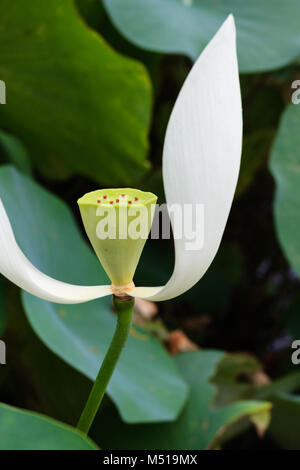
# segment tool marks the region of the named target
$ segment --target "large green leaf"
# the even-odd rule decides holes
[[[278,68],[293,61],[299,54],[300,46],[299,24],[300,18],[300,4],[298,0],[287,0],[283,2],[279,0],[254,0],[248,1],[240,0],[102,0],[114,24],[123,35],[132,42],[143,48],[161,52],[186,54],[194,60],[198,57],[205,46],[215,33],[225,19],[228,14],[233,13],[236,21],[238,38],[238,54],[240,70],[244,72],[264,71]]]
[[[88,438],[73,428],[62,423],[38,414],[18,409],[4,404],[0,404],[0,450],[96,450],[97,446]]]
[[[18,288],[11,284],[7,290],[7,314],[8,318],[6,331],[2,337],[8,346],[9,355],[6,367],[0,371],[0,395],[7,398],[10,403],[17,403],[20,407],[42,413],[59,421],[75,426],[82,411],[91,387],[91,381],[48,349],[37,336],[22,311],[21,300],[18,295]],[[23,383],[21,387],[15,385],[19,382]],[[106,396],[104,403],[109,400]]]
[[[81,285],[92,285],[109,282],[96,257],[81,238],[70,211],[61,201],[44,190],[31,180],[19,173],[11,167],[3,167],[0,171],[0,195],[7,210],[16,235],[16,239],[33,264],[49,275],[57,279]],[[174,361],[166,352],[159,342],[145,332],[133,327],[130,338],[108,388],[108,392],[116,404],[123,418],[130,422],[149,422],[175,419],[184,403],[188,389],[180,375]],[[91,379],[95,379],[98,369],[112,337],[116,319],[111,310],[111,299],[105,298],[84,304],[62,306],[44,301],[23,292],[23,302],[29,321],[38,335],[49,348],[71,365]]]
[[[185,353],[177,356],[178,365],[190,387],[190,395],[184,410],[176,421],[172,423],[162,423],[158,425],[128,425],[121,423],[117,415],[113,415],[112,410],[103,414],[101,423],[99,422],[99,428],[95,426],[93,437],[101,442],[103,447],[111,449],[180,449],[203,449],[212,445],[215,439],[225,431],[229,425],[246,416],[260,415],[269,411],[271,405],[266,402],[251,400],[238,401],[220,408],[214,408],[212,402],[215,392],[215,387],[210,381],[211,377],[215,374],[218,363],[224,356],[224,352],[210,350]]]
[[[10,163],[15,165],[18,169],[26,174],[30,175],[32,174],[30,160],[28,153],[21,141],[14,136],[0,130],[0,158],[6,163]]]
[[[19,0],[18,7],[14,8],[9,0],[1,0],[0,5],[1,26],[0,31],[0,76],[7,84],[7,104],[0,107],[0,125],[22,139],[39,169],[47,176],[63,177],[75,172],[84,174],[102,183],[113,185],[133,182],[143,174],[148,165],[145,159],[147,148],[147,134],[150,114],[151,88],[147,73],[142,65],[113,51],[99,35],[88,28],[80,18],[72,1],[58,0]]]
[[[300,135],[299,131],[300,127],[300,105],[289,105],[282,116],[279,132],[276,137],[272,152],[270,166],[276,182],[275,211],[275,216],[276,228],[282,248],[289,262],[298,275],[300,277],[300,226],[299,222],[300,214]]]

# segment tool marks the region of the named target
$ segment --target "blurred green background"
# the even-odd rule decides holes
[[[0,79],[6,83],[6,104],[0,105],[0,193],[21,248],[38,268],[57,279],[80,284],[100,284],[108,281],[85,238],[76,203],[80,196],[97,188],[131,186],[158,194],[160,203],[164,202],[161,168],[163,141],[168,119],[180,89],[195,60],[230,12],[236,20],[238,56],[243,106],[244,130],[242,165],[237,190],[221,247],[210,269],[194,288],[177,299],[156,305],[138,302],[130,338],[91,432],[93,442],[82,437],[71,426],[75,425],[111,338],[115,321],[109,298],[74,306],[61,306],[45,302],[19,290],[5,279],[0,277],[0,337],[7,345],[7,365],[0,365],[0,449],[34,448],[175,449],[300,449],[300,365],[292,364],[293,341],[300,338],[300,108],[297,89],[300,83],[300,1],[292,0],[159,0],[0,0]],[[173,242],[152,240],[147,243],[135,277],[135,284],[157,285],[170,277],[174,261]]]

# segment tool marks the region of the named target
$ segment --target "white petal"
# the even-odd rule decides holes
[[[44,274],[34,267],[22,252],[17,244],[6,212],[1,200],[0,201],[0,273],[6,277],[21,288],[34,295],[48,301],[65,304],[81,303],[111,294],[110,286],[77,286],[58,281]]]
[[[128,292],[129,295],[134,297],[147,299],[151,299],[159,292],[163,289],[163,286],[159,286],[161,287],[135,287]]]
[[[214,258],[219,247],[230,210],[239,173],[242,141],[242,113],[236,49],[234,18],[230,15],[205,49],[193,67],[184,84],[171,115],[166,134],[163,158],[163,174],[165,191],[168,205],[176,203],[182,204],[204,204],[204,243],[202,249],[188,251],[186,245],[189,240],[185,237],[175,240],[175,266],[173,274],[165,286],[150,291],[141,289],[133,290],[131,294],[157,301],[170,299],[190,289],[204,274]]]

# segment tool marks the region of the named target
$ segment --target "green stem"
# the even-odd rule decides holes
[[[131,296],[124,299],[115,297],[113,299],[118,316],[116,329],[109,348],[104,359],[83,411],[76,427],[86,434],[88,433],[101,403],[106,389],[127,339],[130,331],[133,312],[134,300]]]

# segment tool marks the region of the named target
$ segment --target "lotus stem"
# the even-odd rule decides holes
[[[83,410],[77,425],[77,428],[87,435],[96,415],[101,403],[107,387],[114,371],[120,356],[129,334],[131,326],[133,313],[134,300],[131,296],[121,297],[113,296],[113,302],[117,312],[117,322],[116,329],[109,348],[105,356],[85,406]]]

